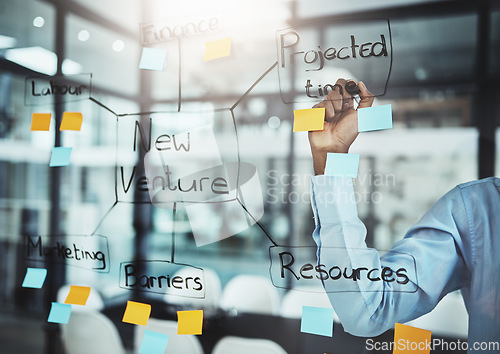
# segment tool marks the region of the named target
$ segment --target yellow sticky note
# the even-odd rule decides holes
[[[208,42],[205,43],[205,52],[204,61],[212,60],[230,55],[231,47],[231,37],[222,39]]]
[[[426,354],[430,354],[431,340],[431,331],[421,329],[402,324],[396,323],[395,328],[394,341],[393,354],[409,353]]]
[[[132,301],[127,301],[127,305],[122,321],[128,323],[146,326],[151,312],[151,305]]]
[[[32,113],[32,116],[31,131],[49,131],[51,117],[51,113]]]
[[[203,315],[203,310],[195,310],[193,311],[177,311],[178,319],[178,326],[177,335],[202,335]]]
[[[310,109],[294,110],[294,117],[293,132],[306,131],[310,131],[323,130],[324,128],[325,108],[312,108]]]
[[[61,131],[65,130],[69,130],[80,131],[83,120],[83,118],[82,113],[78,112],[64,112],[63,114],[62,121],[60,127]]]
[[[89,296],[91,289],[90,287],[79,286],[75,286],[71,285],[70,290],[66,299],[64,303],[67,304],[81,305],[85,305]]]

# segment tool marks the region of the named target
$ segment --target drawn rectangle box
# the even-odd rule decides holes
[[[138,261],[122,262],[120,265],[120,288],[137,291],[173,295],[190,298],[199,298],[201,299],[205,297],[205,286],[204,273],[202,268],[189,265],[160,260],[147,260],[143,261]],[[139,269],[148,269],[150,273],[146,274],[139,273]],[[178,280],[172,280],[178,276]],[[179,281],[182,277],[182,283]]]
[[[371,248],[356,248],[322,247],[323,260],[320,267],[317,260],[316,246],[272,246],[269,248],[270,266],[269,270],[271,281],[275,287],[285,289],[293,289],[306,287],[311,289],[318,288],[328,293],[347,292],[377,292],[382,291],[404,293],[415,293],[418,289],[418,276],[415,258],[410,254],[394,251],[381,251]],[[390,256],[397,256],[400,261],[398,268],[404,268],[405,275],[410,281],[403,283],[403,278],[398,278],[394,268],[392,276],[394,280],[390,282],[391,288],[386,287],[382,290],[369,287],[374,281],[369,281],[367,273],[371,270],[360,272],[360,278],[355,282],[348,278],[340,276],[347,266],[347,274],[351,274],[350,264],[330,261],[329,263],[323,258],[327,255],[329,260],[337,260],[345,258],[347,252],[355,259],[371,259],[385,255]],[[381,270],[375,270],[370,276],[374,278],[381,276]],[[358,286],[364,282],[368,286],[364,291]],[[357,267],[367,267],[361,264]],[[324,278],[321,282],[320,277]]]
[[[24,102],[25,106],[39,106],[54,105],[54,98],[57,97],[59,103],[80,101],[88,99],[92,96],[92,73],[87,74],[67,75],[62,75],[46,77],[27,77],[25,81],[25,93]]]
[[[174,202],[200,202],[200,197],[204,198],[210,190],[210,184],[201,191],[200,178],[206,177],[205,171],[210,173],[209,177],[212,182],[215,177],[226,177],[220,173],[226,168],[221,164],[238,163],[238,142],[236,134],[227,134],[227,130],[221,131],[213,130],[211,126],[213,138],[208,146],[202,128],[207,125],[200,126],[199,121],[212,121],[214,125],[234,126],[235,122],[233,114],[229,108],[215,112],[156,112],[152,114],[140,114],[123,117],[117,120],[118,140],[115,190],[118,202],[143,203],[151,203],[150,186],[154,188],[160,186],[158,196],[162,196],[162,202],[155,202],[155,207],[161,204],[166,208],[172,208]],[[141,174],[137,168],[123,165],[121,161],[127,161],[131,159],[137,159],[137,151],[144,151],[144,157],[138,164],[150,163],[154,167],[152,175],[149,169]],[[219,201],[235,200],[237,196],[237,188],[231,188],[228,194],[217,194]],[[187,192],[181,192],[177,185],[180,180],[184,190],[188,190],[194,180],[197,186],[197,190],[191,189]],[[213,164],[207,166],[207,162],[220,161],[213,169],[219,169],[208,171]],[[134,190],[143,196],[138,202],[134,195]],[[172,188],[167,187],[169,181]],[[183,121],[182,126],[177,123]],[[218,149],[222,145],[225,149]]]
[[[361,78],[374,96],[381,96],[385,94],[392,67],[393,53],[391,32],[389,19],[353,19],[351,20],[339,20],[332,22],[309,22],[296,27],[283,29],[276,32],[276,39],[278,70],[278,77],[281,97],[284,103],[289,104],[297,102],[317,103],[323,100],[339,78],[350,79],[368,70],[370,74],[370,78]],[[316,32],[318,26],[322,28],[322,43],[319,42]]]
[[[27,235],[24,240],[24,259],[38,262],[73,265],[77,267],[93,271],[108,273],[110,261],[109,256],[108,240],[105,236],[97,235],[88,236],[82,235],[56,235],[52,236],[32,235]],[[76,253],[78,258],[74,258]]]

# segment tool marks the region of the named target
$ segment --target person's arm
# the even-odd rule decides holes
[[[460,190],[456,188],[443,197],[408,233],[403,240],[394,245],[392,251],[379,258],[377,250],[367,250],[365,242],[366,228],[358,217],[351,178],[323,176],[327,152],[339,152],[346,153],[357,135],[357,113],[351,106],[346,105],[340,92],[329,93],[330,100],[319,105],[326,108],[325,130],[320,132],[310,132],[309,136],[313,157],[316,176],[312,178],[312,204],[316,225],[313,235],[314,240],[318,246],[318,264],[340,264],[354,268],[379,269],[386,267],[393,269],[416,267],[416,272],[408,272],[409,281],[416,291],[412,293],[398,292],[393,283],[382,281],[370,281],[365,278],[356,281],[356,291],[343,292],[337,282],[326,280],[322,281],[334,308],[347,332],[360,336],[375,336],[394,326],[395,322],[405,322],[431,311],[444,295],[463,286],[465,265],[455,241],[468,232],[466,214]],[[361,98],[360,107],[370,107],[374,98],[360,82]]]

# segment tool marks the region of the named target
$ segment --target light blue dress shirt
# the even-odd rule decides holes
[[[389,267],[394,270],[403,267],[408,270],[407,274],[412,292],[399,292],[403,286],[394,281],[369,281],[365,275],[355,282],[358,291],[342,292],[337,281],[323,280],[324,287],[345,330],[353,335],[369,337],[378,335],[393,327],[396,322],[404,323],[431,311],[447,293],[460,289],[469,315],[469,353],[499,352],[495,351],[474,350],[474,342],[500,342],[500,178],[489,178],[459,185],[442,197],[407,233],[403,239],[395,244],[391,251],[380,257],[376,250],[367,249],[365,242],[366,229],[358,216],[351,177],[314,176],[312,180],[312,205],[316,226],[312,236],[318,247],[318,264],[349,264],[353,268],[362,267],[368,269]]]

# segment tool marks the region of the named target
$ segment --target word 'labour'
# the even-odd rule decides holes
[[[31,94],[36,97],[38,96],[61,95],[63,96],[66,95],[76,96],[81,95],[86,90],[87,86],[85,85],[74,85],[76,86],[61,84],[55,84],[52,80],[48,81],[50,86],[37,87],[35,81],[31,79]]]

